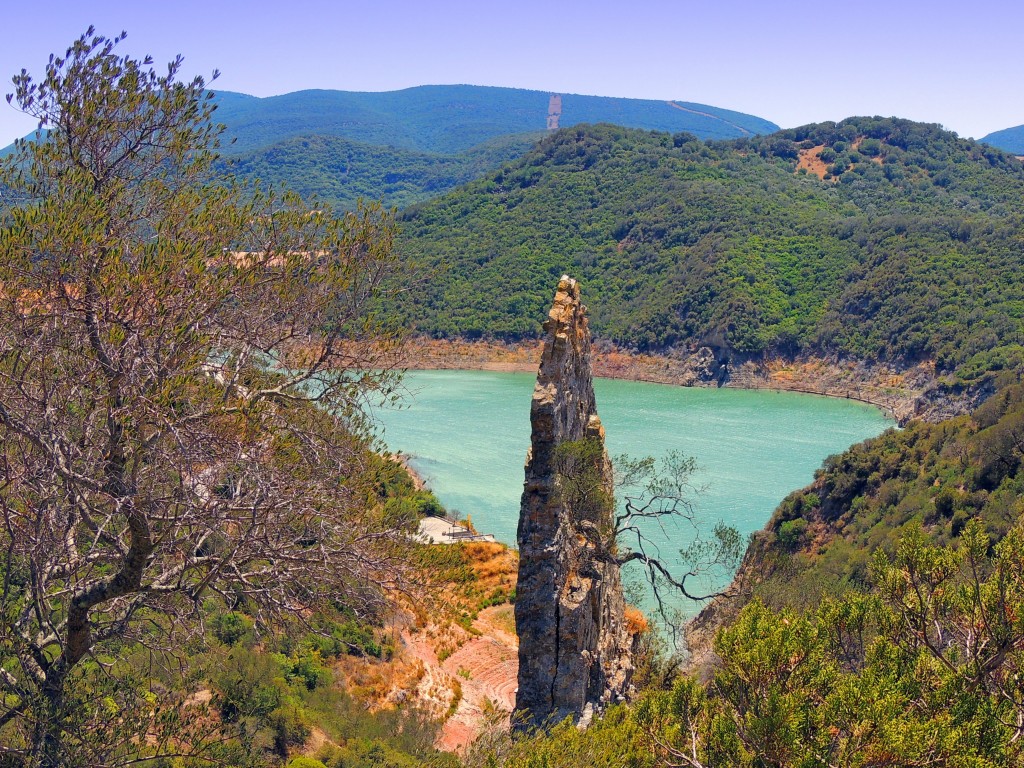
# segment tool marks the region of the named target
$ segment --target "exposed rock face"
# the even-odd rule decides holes
[[[527,459],[518,533],[520,560],[514,618],[520,642],[517,703],[521,729],[567,718],[587,721],[594,710],[626,696],[632,675],[631,640],[624,619],[624,600],[611,532],[614,507],[606,503],[572,503],[559,478],[558,468],[565,460],[557,446],[586,439],[600,441],[586,456],[599,499],[613,499],[611,465],[604,447],[604,429],[597,415],[591,375],[590,331],[576,281],[563,275],[545,326],[545,343],[531,407],[532,445]]]

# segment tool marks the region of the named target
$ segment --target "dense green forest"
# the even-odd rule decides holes
[[[502,136],[456,154],[441,154],[367,144],[336,136],[312,135],[286,139],[270,146],[232,157],[224,162],[224,170],[237,176],[292,189],[307,198],[322,200],[337,210],[355,210],[358,200],[381,200],[385,206],[400,208],[435,197],[523,155],[540,139],[541,133]]]
[[[455,86],[424,86],[382,93],[311,90],[264,98],[224,91],[215,92],[216,120],[226,125],[221,148],[226,167],[236,177],[284,186],[340,210],[354,210],[359,198],[401,208],[437,196],[523,156],[545,132],[550,93],[520,89],[459,85]],[[762,118],[702,104],[563,94],[560,125],[605,121],[637,128],[691,132],[703,138],[732,138],[776,131],[778,126]],[[12,150],[13,146],[0,150],[0,157]]]
[[[1016,155],[1024,155],[1024,126],[1018,126],[991,133],[979,140]]]
[[[592,301],[592,326],[597,336],[644,351],[702,342],[732,354],[755,355],[768,351],[838,353],[866,360],[911,361],[936,358],[940,369],[970,376],[1020,359],[1024,302],[1021,255],[1024,166],[1012,156],[933,126],[895,119],[855,118],[731,142],[703,142],[691,135],[644,132],[603,125],[561,130],[522,159],[439,199],[404,211],[400,249],[431,276],[406,309],[410,322],[431,335],[515,339],[537,336],[551,286],[564,271],[579,277]]]
[[[435,197],[521,157],[542,137],[546,122],[549,94],[540,91],[472,86],[424,86],[392,92],[368,93],[333,91],[306,91],[262,99],[229,92],[216,93],[217,118],[227,126],[223,149],[231,174],[284,186],[327,203],[340,210],[353,210],[360,197],[400,208]],[[686,130],[704,138],[732,138],[773,131],[778,127],[760,118],[699,104],[569,95],[562,97],[561,125],[605,121],[632,127],[673,131]]]

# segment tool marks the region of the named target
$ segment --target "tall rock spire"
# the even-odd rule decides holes
[[[589,719],[594,710],[627,695],[632,672],[631,641],[624,619],[624,602],[618,564],[614,558],[612,467],[604,447],[604,430],[596,411],[591,369],[591,341],[587,318],[576,280],[562,276],[545,326],[545,343],[531,407],[532,441],[527,459],[518,533],[520,557],[515,616],[520,645],[517,701],[518,727],[527,728],[570,717],[577,721]]]

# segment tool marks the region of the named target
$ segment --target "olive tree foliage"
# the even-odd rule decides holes
[[[213,106],[203,78],[180,81],[180,57],[164,73],[116,51],[124,35],[109,40],[89,30],[35,80],[23,70],[8,100],[39,121],[40,132],[0,165],[0,570],[0,753],[45,765],[115,760],[110,752],[85,755],[86,711],[81,685],[86,678],[107,680],[96,688],[116,712],[118,660],[128,648],[174,649],[201,624],[201,600],[217,594],[269,624],[287,615],[305,615],[328,600],[357,612],[371,610],[406,582],[407,521],[389,518],[362,477],[369,455],[362,407],[368,397],[386,396],[394,382],[391,337],[375,315],[395,275],[391,218],[372,206],[336,219],[329,212],[303,207],[298,199],[241,188],[213,173],[219,129],[211,124]],[[124,723],[127,717],[97,710],[95,722]],[[135,741],[139,750],[161,743],[152,733]]]

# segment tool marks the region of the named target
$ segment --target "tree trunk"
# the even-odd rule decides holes
[[[43,768],[61,768],[65,765],[62,757],[63,747],[66,666],[59,661],[48,672],[42,690],[45,706],[43,710],[45,716],[37,725],[34,736],[33,753],[33,764]]]

